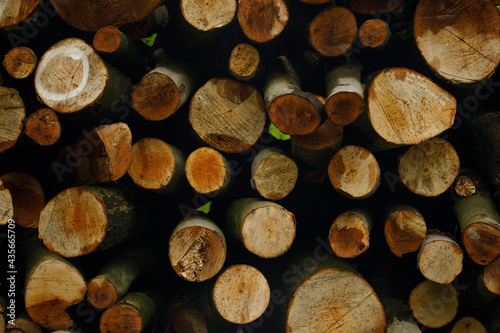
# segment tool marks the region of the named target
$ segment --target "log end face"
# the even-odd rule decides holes
[[[20,23],[24,20],[34,11],[38,4],[42,0],[5,0],[0,8],[0,28],[4,28],[16,25]]]
[[[237,0],[211,0],[207,1],[203,0],[180,0],[180,6],[184,19],[193,27],[200,31],[208,31],[227,26],[232,21],[236,14],[237,8]]]
[[[35,70],[37,63],[37,58],[34,52],[30,49],[26,47],[21,46],[12,49],[5,55],[4,59],[3,66],[9,75],[16,79],[22,79],[26,78],[32,74]]]
[[[92,43],[93,47],[99,52],[107,53],[111,53],[116,52],[119,48],[122,42],[122,34],[117,27],[113,26],[107,26],[98,30],[94,36]]]
[[[25,126],[25,134],[30,137],[33,141],[42,146],[49,146],[55,144],[59,139],[61,135],[61,125],[56,113],[52,110],[48,108],[43,108],[30,115],[26,121]]]
[[[287,156],[282,154],[273,154],[264,158],[257,166],[253,174],[252,182],[260,195],[268,200],[275,201],[285,198],[294,188],[298,178],[298,168],[294,160]]]
[[[126,123],[115,123],[110,125],[98,127],[97,132],[104,146],[109,159],[108,163],[109,167],[109,181],[115,181],[125,175],[132,162],[132,135],[130,129]]]
[[[500,254],[500,249],[498,245],[500,242],[500,228],[490,223],[482,222],[477,222],[468,225],[463,231],[462,236],[462,241],[467,252],[471,258],[476,264],[483,265],[487,265],[494,261]]]
[[[457,321],[451,330],[450,333],[486,333],[488,332],[481,322],[476,319],[472,317],[463,317]]]
[[[333,148],[341,142],[343,135],[344,127],[333,123],[330,119],[326,119],[313,133],[306,135],[293,135],[291,138],[294,144],[301,149],[309,151],[319,151]]]
[[[481,278],[484,284],[489,291],[495,294],[500,295],[500,255],[496,260],[485,266],[483,271],[481,275]]]
[[[23,121],[25,117],[25,109],[24,104],[17,90],[12,88],[4,87],[0,87],[0,118],[3,126],[0,129],[0,153],[14,146],[23,128]]]
[[[440,284],[427,280],[425,280],[412,290],[409,300],[409,305],[415,318],[424,325],[430,328],[440,328],[450,323],[455,317],[458,311],[458,296],[456,291],[452,285],[448,284]]]
[[[139,310],[133,305],[122,302],[112,306],[106,310],[105,310],[100,319],[99,326],[101,332],[105,332],[116,333],[120,332],[125,333],[132,333],[141,332],[143,328],[143,319]]]
[[[234,47],[230,55],[229,64],[229,70],[232,75],[236,78],[245,81],[252,79],[255,75],[259,67],[260,63],[260,56],[259,52],[256,48],[249,44],[245,43],[240,43]]]
[[[275,98],[270,105],[268,111],[269,117],[272,123],[283,133],[293,135],[303,135],[310,134],[319,127],[321,120],[321,116],[319,110],[305,97],[293,94],[288,94]]]
[[[344,212],[336,218],[331,227],[329,233],[329,239],[330,245],[336,256],[343,258],[354,258],[368,250],[370,238],[368,226],[367,224],[359,214],[352,212]]]
[[[241,0],[238,4],[238,8],[237,19],[242,30],[246,37],[255,42],[260,43],[265,43],[270,41],[280,35],[288,23],[289,17],[289,13],[285,1],[281,0],[266,1],[258,0],[260,1]]]
[[[214,192],[223,189],[228,180],[230,171],[228,168],[224,158],[220,153],[213,149],[208,147],[202,147],[192,152],[187,158],[185,166],[187,180],[196,192],[205,194]]]
[[[419,213],[412,209],[406,210],[396,210],[389,215],[384,226],[384,232],[387,243],[392,253],[397,256],[400,257],[405,254],[415,252],[418,250],[425,239],[427,232],[427,228],[425,220]]]
[[[115,287],[107,278],[100,276],[88,281],[87,292],[87,299],[95,308],[100,309],[105,309],[116,303],[118,300],[118,296],[117,291]]]
[[[385,21],[378,19],[371,19],[364,22],[360,27],[358,33],[359,42],[365,47],[372,49],[382,48],[386,44],[387,44],[390,37],[390,30],[389,26]]]
[[[365,104],[364,100],[362,96],[356,93],[350,92],[339,92],[329,97],[325,106],[325,110],[329,118],[332,122],[341,126],[346,126],[354,122],[361,114],[365,108]]]
[[[461,273],[463,265],[463,253],[459,245],[450,239],[438,239],[427,242],[425,242],[419,254],[418,267],[423,276],[427,279],[434,282],[442,284],[447,284],[452,283],[455,278]]]

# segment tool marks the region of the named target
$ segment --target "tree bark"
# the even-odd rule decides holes
[[[262,258],[275,258],[281,256],[289,250],[295,238],[296,232],[296,222],[294,214],[288,211],[280,205],[272,202],[249,198],[244,198],[233,201],[227,210],[227,222],[229,234],[250,252]]]
[[[260,151],[253,160],[251,166],[251,187],[255,190],[263,197],[268,200],[274,201],[281,200],[291,193],[295,186],[298,176],[298,168],[294,160],[283,153],[280,149],[269,147]]]
[[[34,72],[38,62],[38,58],[34,51],[27,47],[20,46],[12,49],[7,52],[4,57],[3,66],[9,75],[16,79],[23,79],[28,77]]]
[[[443,139],[437,138],[433,138],[411,147],[404,153],[399,162],[398,171],[399,176],[404,185],[412,192],[416,194],[428,197],[435,197],[445,192],[452,185],[460,170],[460,161],[457,153],[452,145]]]
[[[32,141],[41,146],[50,146],[55,144],[60,138],[62,129],[61,128],[61,124],[57,115],[54,111],[48,108],[42,108],[30,115],[25,122],[24,132]]]
[[[245,151],[255,144],[262,133],[266,122],[266,116],[263,99],[259,91],[253,87],[230,79],[211,79],[193,95],[189,108],[189,121],[197,135],[206,143],[217,150],[228,153],[235,153]]]
[[[247,38],[254,42],[261,43],[269,42],[279,36],[285,28],[289,19],[289,13],[286,3],[282,0],[240,0],[238,4],[238,14],[237,16],[240,27]]]
[[[234,176],[230,164],[225,157],[213,148],[205,147],[201,147],[192,152],[188,157],[186,161],[185,168],[186,177],[189,183],[194,190],[199,193],[205,194],[210,197],[228,189]]]
[[[357,35],[358,28],[355,16],[350,10],[344,7],[335,6],[322,10],[312,21],[309,26],[309,40],[313,48],[322,55],[328,57],[336,57],[345,54],[352,45]]]
[[[384,231],[386,241],[392,253],[397,256],[400,257],[405,254],[415,252],[418,250],[425,239],[427,232],[427,228],[426,223],[423,217],[417,210],[410,206],[405,205],[403,206],[398,206],[391,209],[385,222]]]
[[[484,0],[464,3],[456,0],[441,0],[437,1],[425,0],[418,3],[414,16],[413,32],[416,44],[425,61],[437,76],[451,83],[461,85],[475,85],[493,74],[500,61],[500,37],[497,33],[497,28],[500,24],[500,13],[490,0]]]
[[[329,239],[330,245],[336,256],[343,258],[354,258],[367,251],[370,243],[370,233],[372,228],[373,222],[372,218],[367,212],[359,210],[350,210],[343,213],[336,217],[330,228],[329,235]]]
[[[2,125],[0,128],[0,152],[5,151],[15,145],[22,131],[23,125],[23,121],[25,117],[25,107],[23,101],[20,96],[18,91],[16,89],[0,86],[0,122]]]
[[[175,147],[157,138],[144,138],[132,145],[132,162],[127,172],[135,184],[142,188],[152,190],[161,193],[170,193],[177,188],[184,178],[184,172],[185,160],[181,151]]]
[[[487,333],[486,329],[481,322],[476,319],[472,317],[462,317],[454,324],[452,329],[451,329],[450,333]]]
[[[474,262],[480,265],[486,265],[494,261],[500,254],[500,217],[493,204],[491,197],[485,184],[479,177],[467,171],[463,171],[461,175],[457,178],[451,190],[454,203],[454,208],[462,233],[462,242],[466,251]]]
[[[372,195],[377,189],[380,184],[380,169],[376,160],[372,153],[362,147],[349,145],[342,148],[334,155],[330,161],[328,168],[328,172],[329,178],[336,191],[347,198],[358,199],[366,198]]]
[[[17,25],[30,16],[36,9],[40,1],[41,0],[8,0],[3,2],[0,13],[0,28],[5,28]]]
[[[235,79],[244,82],[250,82],[256,79],[263,72],[259,50],[247,43],[240,43],[235,46],[232,50],[230,55],[229,62],[228,66],[230,75]]]
[[[427,327],[432,328],[440,328],[445,326],[451,322],[456,316],[458,309],[458,298],[457,293],[453,286],[449,284],[440,284],[427,280],[425,280],[414,288],[410,294],[409,305],[415,318],[421,323]]]
[[[39,238],[43,240],[44,244],[48,249],[65,257],[75,257],[84,255],[95,251],[108,249],[138,236],[144,227],[144,217],[128,195],[123,191],[109,187],[88,186],[70,188],[58,194],[51,200],[47,204],[40,214],[39,231]]]
[[[216,275],[222,268],[225,262],[227,245],[224,235],[217,225],[208,218],[204,216],[192,216],[183,219],[176,227],[172,233],[169,240],[169,256],[170,262],[175,272],[182,278],[187,281],[194,282],[201,282],[209,279]]]
[[[367,49],[375,51],[380,51],[384,49],[388,44],[391,37],[391,33],[389,25],[385,21],[378,19],[370,19],[362,23],[359,29],[358,34],[358,38],[360,45]]]
[[[24,228],[37,228],[39,223],[39,217],[41,212],[45,205],[45,197],[43,189],[38,180],[24,173],[18,172],[11,172],[0,176],[0,181],[3,185],[3,187],[9,191],[11,206],[13,211],[12,218],[16,223],[18,225]]]

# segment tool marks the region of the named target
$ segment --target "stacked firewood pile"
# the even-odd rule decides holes
[[[3,60],[0,88],[0,241],[1,253],[0,332],[308,332],[500,332],[500,147],[499,78],[495,71],[500,61],[500,13],[495,0],[422,0],[213,0],[145,1],[7,0],[0,2],[0,51]]]

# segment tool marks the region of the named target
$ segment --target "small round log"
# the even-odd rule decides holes
[[[452,329],[451,329],[450,333],[486,333],[488,332],[481,322],[476,319],[472,317],[462,317],[454,324]]]
[[[359,29],[358,34],[358,38],[360,45],[370,50],[374,50],[379,51],[385,48],[388,44],[391,37],[391,33],[389,25],[385,21],[378,19],[370,19],[362,23]]]
[[[28,77],[34,72],[38,62],[38,58],[34,51],[27,47],[21,46],[9,50],[4,58],[3,66],[9,75],[16,79],[23,79]]]
[[[228,67],[230,72],[231,76],[237,80],[241,81],[246,82],[250,81],[255,78],[261,70],[261,60],[259,51],[254,47],[247,43],[240,43],[235,46],[232,50],[230,55]]]
[[[426,223],[423,217],[417,210],[410,206],[401,206],[392,208],[387,217],[384,228],[384,233],[386,241],[392,253],[397,256],[400,257],[405,254],[415,252],[420,249],[421,245],[425,239],[427,232],[427,228]]]
[[[205,147],[201,147],[192,152],[188,157],[186,161],[185,168],[186,177],[190,185],[196,192],[206,194],[214,194],[226,190],[229,186],[232,177],[232,173],[230,165],[226,158],[213,148]]]
[[[481,279],[486,287],[491,293],[495,294],[500,295],[500,255],[497,259],[484,267],[481,273]]]
[[[0,122],[2,125],[0,128],[0,153],[10,148],[15,145],[23,128],[23,121],[25,117],[25,107],[19,93],[16,89],[0,86]]]
[[[48,108],[42,108],[30,115],[25,122],[24,133],[37,144],[41,146],[50,146],[56,143],[59,139],[61,135],[61,124],[57,115],[54,111]]]
[[[339,215],[332,224],[329,233],[329,239],[330,245],[336,256],[343,258],[354,258],[368,250],[370,242],[370,233],[373,223],[371,217],[365,211],[358,211],[350,210]]]
[[[268,42],[280,35],[287,25],[289,18],[289,12],[285,1],[281,0],[240,0],[238,3],[238,11],[237,16],[239,24],[246,37],[255,42],[260,43]]]

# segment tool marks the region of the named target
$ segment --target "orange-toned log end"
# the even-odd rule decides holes
[[[19,226],[26,228],[37,228],[38,226],[40,213],[45,205],[45,198],[43,190],[38,180],[26,174],[18,172],[12,172],[0,176],[0,180],[5,188],[9,190],[12,199],[13,211],[13,218]]]
[[[370,236],[368,226],[361,216],[352,212],[345,212],[338,216],[334,221],[330,229],[329,236],[330,245],[333,251],[338,257],[345,258],[354,258],[365,252],[368,249]]]
[[[143,325],[143,319],[141,314],[135,306],[125,303],[120,303],[114,305],[109,308],[102,314],[99,325],[101,332],[112,333],[138,333],[142,331]]]
[[[265,277],[260,271],[253,267],[248,265],[234,265],[225,270],[217,279],[213,288],[212,295],[213,302],[218,313],[226,320],[232,323],[239,324],[245,324],[253,321],[261,316],[269,305],[270,297],[270,288],[268,282]]]
[[[139,83],[134,88],[132,94],[132,104],[135,110],[143,117],[147,120],[156,121],[161,121],[172,115],[177,109],[180,103],[181,95],[179,88],[175,82],[167,75],[159,72],[152,72],[143,77]]]
[[[324,10],[314,18],[309,27],[309,40],[314,49],[321,54],[328,57],[335,56],[339,56],[347,52],[353,43],[357,35],[357,23],[354,14],[348,9],[344,7],[331,7]]]
[[[486,333],[488,332],[481,322],[476,319],[472,317],[463,317],[457,321],[451,330],[450,333]]]
[[[360,27],[358,33],[358,40],[364,47],[372,49],[379,49],[385,47],[389,41],[391,34],[389,26],[385,21],[378,19],[371,19],[364,22]]]
[[[321,116],[319,111],[313,103],[303,96],[292,94],[288,94],[275,98],[270,105],[268,111],[269,117],[272,123],[283,133],[293,135],[304,135],[312,133],[313,131],[317,129],[321,122]]]
[[[289,13],[285,1],[281,0],[240,0],[238,4],[238,11],[237,16],[239,24],[244,34],[251,40],[260,43],[265,43],[275,38],[283,31],[289,20]]]
[[[31,138],[34,142],[42,146],[49,146],[55,144],[59,139],[61,135],[61,125],[58,117],[56,113],[52,110],[48,108],[43,108],[30,115],[27,119],[25,123],[25,127],[24,131],[27,136]]]
[[[313,332],[366,332],[381,333],[385,332],[387,325],[384,310],[379,298],[368,283],[357,274],[339,269],[323,269],[304,280],[294,293],[289,303],[286,321],[286,333]],[[337,288],[331,287],[340,286]]]
[[[372,15],[377,13],[386,12],[391,12],[396,10],[400,8],[403,4],[405,0],[351,0],[351,10],[356,13],[364,15]]]
[[[116,52],[119,48],[122,42],[122,34],[117,27],[113,26],[107,26],[98,30],[94,36],[92,43],[93,46],[97,51],[105,53],[112,53]]]
[[[354,122],[361,114],[365,108],[365,103],[363,97],[356,93],[352,92],[338,92],[328,98],[325,108],[325,110],[330,120],[334,123],[342,126],[346,126]]]
[[[8,51],[4,58],[3,66],[9,75],[17,79],[23,79],[28,77],[35,71],[37,63],[37,57],[35,53],[30,49],[26,47],[21,46],[12,49]]]
[[[500,294],[500,255],[496,260],[485,266],[483,271],[481,275],[481,278],[484,284],[489,291],[495,294]]]
[[[25,109],[24,104],[20,96],[18,91],[12,88],[4,87],[0,87],[0,122],[2,125],[0,128],[0,153],[12,147],[16,142],[23,129],[23,121],[25,117]]]
[[[157,190],[165,189],[174,175],[176,167],[176,163],[174,154],[168,144],[161,140],[156,138],[144,138],[134,144],[132,148],[132,162],[127,172],[134,182],[139,186],[146,189]]]
[[[376,160],[372,153],[360,146],[345,146],[335,154],[329,162],[328,171],[329,178],[333,186],[339,193],[348,198],[365,198],[373,194],[378,187],[380,182],[380,169]]]
[[[221,190],[226,186],[229,179],[230,171],[224,157],[220,153],[213,149],[208,147],[202,147],[192,152],[188,157],[185,165],[186,177],[189,183],[196,192],[205,194]]]
[[[6,27],[13,26],[20,23],[28,17],[34,11],[38,4],[42,0],[4,0],[2,3],[2,10],[0,14],[0,28],[4,28]]]
[[[440,328],[450,323],[455,317],[458,311],[458,296],[454,287],[449,284],[441,284],[427,280],[425,280],[414,288],[411,293],[409,299],[409,305],[414,317],[422,324],[430,328]],[[439,308],[439,312],[435,310]]]
[[[427,231],[426,223],[422,215],[413,209],[407,209],[395,209],[389,214],[384,227],[384,232],[386,241],[392,253],[397,256],[400,257],[405,254],[415,252],[419,249],[425,238]]]
[[[462,236],[462,241],[466,251],[475,263],[481,265],[487,265],[494,261],[500,254],[500,228],[489,223],[478,222],[468,225],[464,230]]]
[[[110,125],[104,126],[97,128],[97,133],[105,148],[108,157],[109,181],[115,181],[125,175],[132,162],[132,135],[130,129],[126,123],[115,123]]]
[[[229,70],[232,76],[238,79],[243,81],[247,81],[255,77],[260,64],[260,55],[258,50],[254,47],[249,44],[245,43],[240,43],[234,47],[230,55],[229,62]]]
[[[115,287],[108,279],[104,277],[98,276],[88,282],[87,289],[87,299],[95,308],[100,309],[104,309],[109,307],[114,304],[118,301],[118,296],[117,291]]]
[[[334,123],[330,120],[326,119],[315,131],[310,134],[306,135],[293,135],[291,138],[294,144],[301,149],[309,151],[319,151],[335,147],[341,140],[343,135],[344,127]]]

